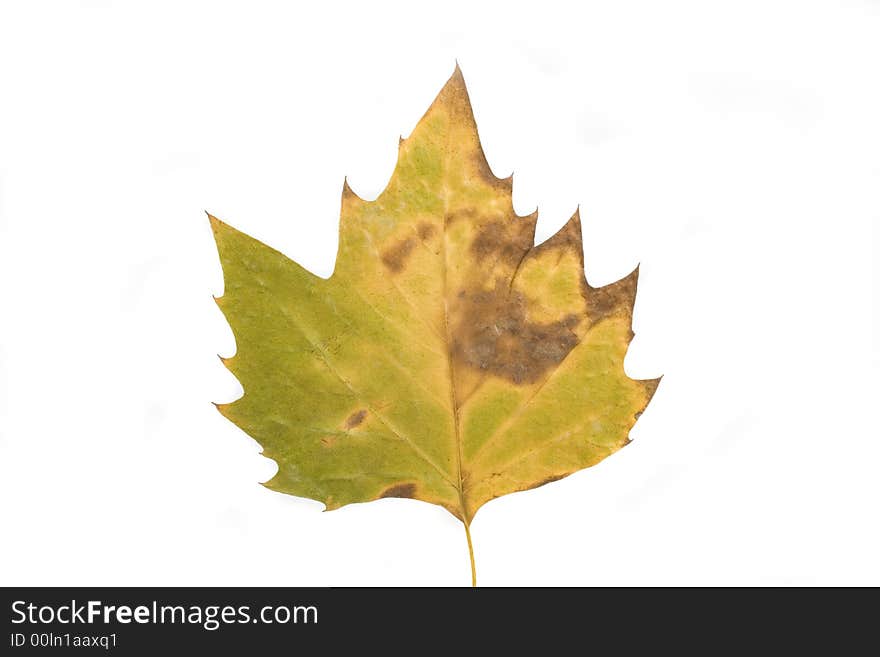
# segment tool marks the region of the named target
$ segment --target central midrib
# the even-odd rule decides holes
[[[467,508],[465,502],[462,467],[463,463],[463,449],[460,426],[459,407],[457,396],[455,372],[452,354],[452,338],[449,325],[447,258],[447,221],[449,205],[449,193],[446,176],[448,170],[449,136],[447,132],[445,153],[446,159],[443,164],[442,184],[443,204],[442,263],[444,331],[446,340],[445,349],[447,360],[450,383],[450,395],[453,414],[454,436],[456,447],[456,479],[462,522],[468,527],[470,520],[467,516]]]

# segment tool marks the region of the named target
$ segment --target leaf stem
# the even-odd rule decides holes
[[[472,587],[476,587],[476,571],[474,555],[473,545],[471,536],[469,528],[469,523],[463,523],[464,525],[467,541],[469,553],[471,570],[472,580]]]

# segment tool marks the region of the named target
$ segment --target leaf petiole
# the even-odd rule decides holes
[[[474,554],[473,545],[471,536],[469,528],[469,523],[463,523],[465,528],[469,553],[470,562],[472,579],[472,587],[476,587],[476,572]]]

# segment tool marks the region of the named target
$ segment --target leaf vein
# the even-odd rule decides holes
[[[410,446],[417,455],[434,469],[451,485],[455,488],[455,484],[437,464],[412,440],[393,426],[389,420],[380,413],[376,406],[367,401],[363,394],[356,390],[349,380],[336,370],[330,362],[324,349],[310,337],[303,327],[295,321],[291,321],[292,325],[300,331],[306,340],[320,355],[322,360],[330,372],[334,374],[351,392],[361,403],[367,407],[380,422],[391,432]]]

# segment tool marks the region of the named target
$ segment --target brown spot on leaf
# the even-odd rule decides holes
[[[452,353],[455,359],[466,366],[504,378],[516,384],[533,383],[541,379],[546,372],[560,363],[578,342],[578,337],[572,330],[580,320],[574,315],[569,315],[557,322],[545,323],[533,323],[526,320],[526,299],[520,292],[508,290],[507,285],[497,282],[493,291],[482,290],[462,297],[458,312],[459,320],[453,335]]]
[[[471,244],[470,251],[478,263],[487,259],[503,261],[515,265],[519,263],[523,256],[532,247],[533,233],[533,226],[524,221],[514,222],[491,221],[482,227]]]
[[[412,483],[405,483],[403,484],[398,484],[391,486],[382,492],[379,498],[414,498],[416,491],[416,486]]]
[[[417,233],[419,237],[423,242],[431,238],[436,232],[435,226],[427,222],[420,222],[417,228]]]
[[[345,424],[346,429],[350,429],[359,426],[364,420],[367,415],[367,411],[364,409],[360,409],[349,416],[346,421]]]
[[[408,257],[416,245],[416,240],[412,237],[407,237],[385,251],[381,256],[381,260],[386,267],[394,273],[398,273],[403,270]]]

